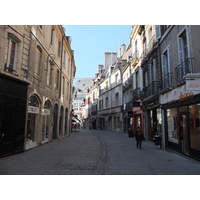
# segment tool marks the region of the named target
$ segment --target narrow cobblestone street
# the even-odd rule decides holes
[[[200,163],[194,160],[189,159],[168,151],[161,149],[153,144],[152,142],[145,141],[142,146],[142,150],[136,148],[135,142],[134,138],[129,138],[127,134],[94,130],[88,130],[82,129],[79,131],[73,132],[71,136],[63,139],[54,141],[16,155],[0,159],[0,174],[3,175],[200,175]]]

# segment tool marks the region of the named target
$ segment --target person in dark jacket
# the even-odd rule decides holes
[[[136,142],[136,146],[138,149],[138,146],[141,150],[142,144],[142,140],[144,140],[144,136],[141,130],[140,131],[140,127],[137,127],[136,136],[135,134]]]

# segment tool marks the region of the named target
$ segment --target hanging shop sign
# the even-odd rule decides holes
[[[28,113],[40,114],[39,113],[39,107],[29,106],[28,107]]]
[[[133,102],[133,107],[140,107],[140,102]]]
[[[186,80],[186,90],[191,91],[200,91],[200,79],[196,79],[192,80]]]
[[[43,109],[42,111],[42,115],[50,115],[50,110],[48,109]]]

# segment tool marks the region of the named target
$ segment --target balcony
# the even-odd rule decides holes
[[[133,90],[133,99],[134,101],[140,99],[142,96],[142,90],[141,92],[139,87]]]
[[[124,109],[125,111],[132,110],[133,104],[133,102],[131,101],[127,103],[126,104],[126,105]]]
[[[155,47],[157,43],[156,36],[157,35],[153,35],[146,46],[142,54],[141,55],[141,59],[142,63],[145,62],[148,57],[148,54],[152,52],[152,51]]]
[[[143,88],[144,99],[148,99],[155,96],[159,95],[160,82],[159,81],[155,81],[153,82],[149,85]]]
[[[132,77],[129,78],[125,81],[123,85],[123,89],[125,89],[132,86]]]
[[[192,73],[192,64],[193,66],[192,62],[193,58],[187,58],[187,59],[175,68],[175,80],[177,85],[183,83],[184,81],[184,76],[189,73]]]
[[[162,92],[164,92],[172,88],[172,73],[170,73],[166,74],[166,75],[162,77]]]
[[[136,66],[139,60],[139,51],[135,51],[135,52],[132,56],[132,65],[135,66]]]

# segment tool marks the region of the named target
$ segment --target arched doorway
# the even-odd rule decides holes
[[[34,94],[35,95],[30,96],[28,104],[28,115],[27,126],[26,143],[26,148],[28,148],[37,144],[37,132],[38,132],[37,128],[38,118],[40,110],[40,105],[38,96]]]
[[[59,126],[59,136],[62,136],[63,134],[63,117],[64,109],[62,105],[60,109],[60,113]]]
[[[56,103],[54,107],[53,122],[53,132],[52,137],[53,141],[55,139],[57,139],[57,126],[58,112],[58,106]]]
[[[51,123],[50,115],[51,105],[50,101],[48,100],[46,100],[44,104],[44,106],[42,112],[43,118],[42,123],[43,121],[42,130],[42,141],[44,142],[49,141],[50,137],[49,139],[49,133],[50,133],[49,131]]]

